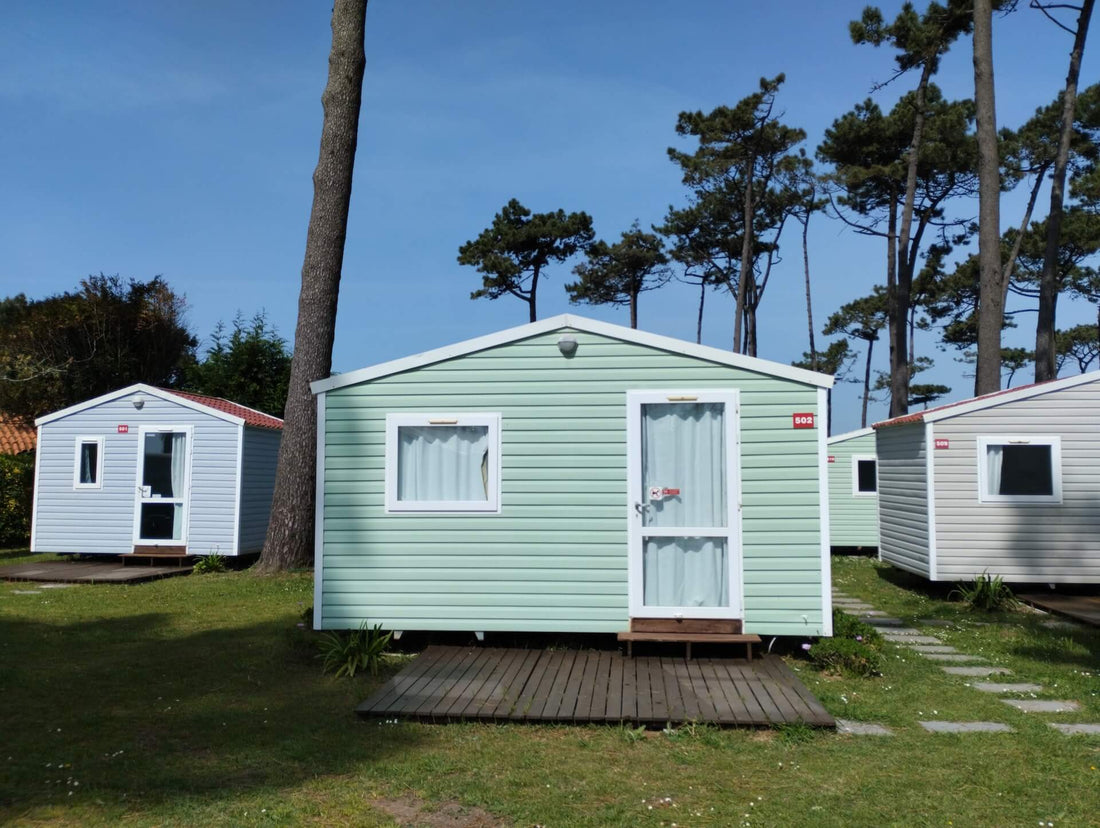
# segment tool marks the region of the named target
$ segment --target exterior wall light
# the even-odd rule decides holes
[[[140,394],[133,396],[131,402],[134,408],[139,411],[142,410],[145,404],[145,398]]]
[[[571,335],[562,335],[557,342],[558,349],[566,358],[570,358],[574,356],[578,347],[578,343],[575,337]]]

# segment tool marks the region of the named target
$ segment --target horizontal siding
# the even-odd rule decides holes
[[[876,495],[854,496],[853,491],[853,455],[875,455],[875,435],[871,433],[828,444],[827,451],[832,460],[828,463],[830,524],[830,544],[835,547],[877,547],[879,542],[878,529],[878,504]]]
[[[274,488],[275,476],[282,431],[278,430],[246,427],[243,431],[244,439],[241,475],[239,543],[238,550],[239,554],[257,553],[261,551],[266,537]]]
[[[950,440],[950,448],[934,451],[938,579],[951,581],[971,579],[986,570],[1011,582],[1100,583],[1100,382],[1092,382],[936,422],[934,436]],[[1061,440],[1063,503],[1059,504],[980,503],[978,499],[978,473],[977,438],[1000,435],[1060,436]]]
[[[428,629],[615,632],[628,622],[626,402],[627,389],[737,388],[741,390],[745,627],[764,634],[812,633],[822,628],[820,525],[816,432],[791,430],[791,413],[816,410],[816,388],[579,331],[577,356],[567,360],[558,353],[556,332],[330,392],[326,396],[323,615],[324,628],[356,626],[363,620],[395,629]],[[400,412],[472,412],[502,413],[502,507],[500,515],[386,515],[383,510],[385,414]]]
[[[38,496],[35,517],[35,550],[42,553],[132,553],[140,425],[191,425],[193,430],[188,549],[192,554],[225,553],[232,551],[236,486],[237,426],[202,412],[145,394],[142,411],[134,409],[132,395],[112,400],[45,424],[40,427]],[[102,488],[75,490],[72,483],[76,436],[102,436],[104,440]],[[128,434],[117,434],[119,424],[129,425]]]
[[[923,422],[881,429],[876,432],[876,453],[878,458],[880,558],[901,568],[929,578],[929,555],[925,427]]]

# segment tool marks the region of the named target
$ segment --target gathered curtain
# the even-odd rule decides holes
[[[82,442],[80,448],[80,483],[93,485],[98,483],[96,478],[98,462],[98,443],[94,442]]]
[[[645,543],[643,557],[643,582],[644,602],[646,606],[679,607],[729,607],[729,566],[725,540],[720,538],[648,538]]]
[[[184,498],[185,492],[186,433],[174,432],[171,436],[170,448],[171,462],[171,492],[167,495],[174,498]]]
[[[987,493],[995,495],[1002,494],[1003,447],[999,445],[987,445]]]
[[[399,501],[447,502],[455,501],[488,501],[488,444],[489,430],[487,426],[400,426],[398,430],[397,469],[397,489]]]

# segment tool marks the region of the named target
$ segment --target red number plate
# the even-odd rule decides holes
[[[950,443],[949,439],[945,438],[935,438],[934,445],[935,449],[950,449]]]
[[[129,430],[129,425],[117,425],[117,433],[122,434],[127,434]]]
[[[815,428],[815,420],[814,413],[810,412],[804,413],[794,413],[792,416],[792,424],[794,429],[805,428],[811,429]]]

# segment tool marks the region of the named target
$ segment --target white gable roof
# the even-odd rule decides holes
[[[766,360],[739,354],[570,314],[563,314],[440,348],[323,379],[311,383],[311,390],[317,394],[387,376],[564,328],[590,333],[685,355],[762,374],[786,379],[821,388],[832,388],[834,380],[831,376]]]
[[[244,424],[244,419],[172,393],[143,383],[137,383],[37,418],[34,423],[39,426],[71,415],[92,407],[138,392],[190,409],[203,412],[217,418],[239,425]]]
[[[870,435],[874,433],[874,428],[870,427],[864,428],[832,436],[827,439],[828,444],[838,443],[865,436]]]

